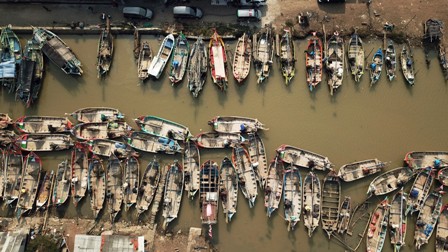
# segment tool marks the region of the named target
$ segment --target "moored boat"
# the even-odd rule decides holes
[[[308,40],[308,44],[307,49],[305,55],[305,61],[307,81],[308,86],[311,92],[316,87],[322,80],[322,74],[323,56],[322,41],[317,37],[315,31],[312,37]]]
[[[282,197],[283,189],[283,179],[282,174],[284,169],[283,162],[275,158],[272,162],[271,160],[268,170],[268,174],[264,188],[265,197],[264,198],[264,203],[267,210],[267,216],[270,217],[275,210],[278,209],[279,204]],[[301,198],[300,203],[301,205]],[[300,182],[301,184],[301,179]]]
[[[2,28],[0,36],[0,43],[1,47],[0,54],[0,79],[2,86],[7,87],[9,92],[15,92],[17,83],[16,82],[17,74],[20,64],[21,66],[22,54],[21,45],[19,40],[15,34],[12,30],[12,25],[7,26]]]
[[[12,130],[0,130],[0,146],[5,146],[5,147],[12,143],[14,143],[16,138],[17,138],[17,134]]]
[[[213,161],[208,160],[201,166],[200,177],[200,198],[201,218],[202,224],[206,224],[211,225],[217,223],[218,215],[218,202],[219,198],[218,194],[219,190],[219,167],[217,163]]]
[[[377,82],[380,78],[384,61],[384,56],[383,52],[381,48],[379,48],[375,53],[372,59],[372,63],[369,66],[370,72],[371,86]]]
[[[14,121],[14,127],[21,133],[28,133],[35,134],[33,133],[43,134],[58,133],[62,133],[69,132],[73,126],[71,122],[66,117],[46,116],[23,116]]]
[[[405,245],[405,241],[407,225],[406,208],[406,198],[403,192],[403,188],[397,192],[393,198],[391,203],[389,215],[389,219],[390,233],[391,243],[394,247],[394,252],[399,252],[400,248]]]
[[[442,194],[433,192],[428,195],[424,202],[424,205],[420,211],[416,223],[414,236],[415,246],[418,251],[422,245],[427,244],[434,230],[440,215],[443,202],[442,199]]]
[[[310,238],[315,229],[319,226],[319,222],[321,217],[321,186],[320,181],[316,174],[312,171],[310,171],[303,181],[303,189],[302,191],[303,195],[303,199],[304,219],[304,224],[308,231],[308,235]]]
[[[92,211],[95,219],[97,219],[99,213],[103,208],[106,196],[106,172],[102,163],[102,161],[97,155],[93,155],[89,162],[88,185],[88,190],[90,193],[90,202]]]
[[[6,54],[4,53],[10,54],[11,58],[14,60],[15,64],[20,64],[22,60],[22,53],[20,41],[16,35],[13,31],[11,25],[7,25],[6,27],[3,27],[0,36],[0,43],[2,46],[2,54]],[[3,62],[3,57],[2,60]]]
[[[337,229],[339,234],[344,234],[348,229],[350,222],[352,213],[351,198],[352,197],[346,196],[345,197],[339,209],[339,218],[337,226]]]
[[[265,148],[262,140],[260,136],[256,133],[248,133],[248,140],[249,144],[247,146],[248,151],[252,165],[258,181],[260,188],[264,188],[268,174],[268,167]]]
[[[404,45],[402,50],[401,53],[400,59],[402,71],[405,79],[410,86],[414,85],[415,81],[415,77],[414,62],[412,53],[410,51],[409,47],[406,45]]]
[[[350,69],[352,75],[353,75],[355,82],[359,82],[361,78],[364,73],[364,65],[365,63],[363,43],[359,35],[355,32],[351,37],[349,42],[348,55],[348,62]]]
[[[132,129],[126,122],[94,122],[90,123],[86,123],[76,124],[71,131],[74,137],[81,140],[104,139],[112,139],[122,137],[128,134]]]
[[[286,163],[294,165],[299,167],[320,170],[324,171],[326,170],[330,170],[333,165],[332,164],[327,157],[302,149],[292,146],[283,144],[276,150],[281,160]]]
[[[70,136],[62,134],[25,134],[20,136],[16,140],[16,145],[21,147],[20,148],[25,151],[55,151],[68,149],[72,147],[73,143]]]
[[[248,152],[240,145],[233,148],[232,153],[232,161],[236,170],[238,177],[239,186],[245,198],[248,200],[250,209],[254,206],[258,194],[257,187],[257,182],[254,170],[253,169]]]
[[[88,184],[88,177],[89,169],[88,158],[89,152],[88,147],[82,143],[76,143],[74,149],[72,150],[71,163],[71,167],[72,171],[71,176],[71,186],[73,202],[76,208],[81,199],[86,195]]]
[[[369,226],[367,234],[367,243],[366,241],[367,248],[367,252],[379,252],[382,250],[387,233],[387,229],[389,214],[389,207],[390,209],[389,203],[386,196],[386,199],[380,202],[374,211],[371,217],[369,222]]]
[[[235,49],[233,60],[233,75],[236,80],[240,84],[246,79],[248,75],[250,70],[250,66],[252,58],[251,59],[252,53],[252,42],[248,35],[245,32],[238,40]]]
[[[173,54],[171,58],[171,62],[170,73],[169,78],[173,86],[174,85],[182,80],[184,75],[187,68],[190,50],[189,43],[185,35],[181,32],[176,39],[173,50]]]
[[[154,134],[159,136],[166,137],[177,140],[183,141],[191,135],[189,128],[185,126],[176,122],[171,121],[157,116],[147,115],[149,116],[141,116],[133,120],[138,125],[143,132]]]
[[[208,69],[208,64],[207,49],[205,44],[200,35],[194,44],[192,45],[190,55],[187,73],[188,83],[188,90],[192,93],[193,97],[198,97],[200,91],[202,90],[205,83]]]
[[[106,174],[106,194],[111,223],[114,223],[118,214],[121,210],[121,206],[123,202],[123,168],[120,160],[116,156],[112,154],[109,158]]]
[[[330,90],[330,94],[333,95],[334,91],[338,89],[342,85],[344,74],[345,63],[344,42],[343,38],[339,35],[336,31],[333,36],[329,39],[327,47],[327,51],[326,68],[329,76],[328,79],[328,83]]]
[[[434,178],[433,172],[430,168],[426,168],[419,172],[412,186],[408,195],[406,210],[406,215],[411,214],[411,215],[415,212],[419,212],[423,206],[424,201],[426,198],[432,186]]]
[[[54,171],[48,172],[50,171],[47,171],[44,176],[42,180],[41,185],[37,194],[36,205],[36,211],[42,209],[44,209],[49,199],[49,197],[51,193],[50,191],[52,186],[53,180]]]
[[[322,189],[321,217],[322,221],[322,227],[327,234],[330,239],[332,234],[337,232],[337,226],[339,218],[339,207],[341,203],[341,186],[340,179],[334,171],[330,171],[324,179]]]
[[[41,175],[42,163],[41,159],[38,155],[33,152],[31,152],[25,157],[24,162],[22,180],[20,186],[20,192],[17,204],[16,212],[18,217],[20,217],[32,210],[37,196],[38,188]]]
[[[234,166],[232,162],[229,158],[225,157],[221,163],[219,188],[219,194],[224,214],[226,218],[226,223],[230,222],[233,216],[236,212],[237,207],[238,191],[238,175]]]
[[[417,169],[429,167],[439,168],[442,164],[447,165],[448,165],[448,151],[413,151],[407,153],[404,160],[407,165],[412,168]]]
[[[221,148],[228,148],[233,147],[240,143],[242,137],[238,134],[230,133],[208,132],[203,132],[205,133],[201,133],[195,137],[195,140],[198,146],[202,148],[214,148],[212,149]]]
[[[160,165],[156,158],[154,157],[153,161],[149,162],[141,179],[140,186],[138,193],[137,201],[136,206],[137,212],[137,216],[139,216],[148,209],[155,196],[157,188],[159,184],[160,178],[161,176]]]
[[[346,182],[348,182],[360,179],[370,175],[375,174],[380,172],[384,169],[386,165],[382,162],[377,159],[369,159],[365,160],[346,164],[341,167],[338,172],[339,177]]]
[[[163,198],[164,199],[163,206],[163,211],[162,215],[164,219],[162,227],[165,231],[168,225],[168,224],[178,217],[178,213],[180,209],[181,202],[184,185],[184,175],[182,167],[176,159],[168,170],[166,175],[165,188]]]
[[[446,203],[442,208],[437,226],[436,235],[436,252],[444,252],[448,251],[447,244],[448,246],[448,206]]]
[[[160,77],[172,53],[175,41],[173,34],[169,34],[164,38],[157,54],[153,59],[150,64],[148,70],[149,74],[157,79]]]
[[[111,33],[110,26],[110,18],[106,16],[106,26],[102,31],[100,35],[98,46],[97,59],[97,65],[98,77],[104,75],[110,71],[110,69],[113,57],[114,45],[113,37]]]
[[[148,70],[153,58],[151,47],[147,41],[144,41],[143,44],[140,49],[138,56],[137,69],[138,67],[138,75],[139,79],[143,81],[149,77],[149,73]]]
[[[389,81],[391,81],[395,78],[395,74],[397,66],[397,59],[396,52],[394,44],[392,40],[389,40],[385,52],[385,64],[387,72],[387,75],[389,79]]]
[[[283,196],[284,208],[285,220],[288,224],[288,230],[294,230],[296,224],[300,221],[300,217],[302,212],[302,179],[300,174],[299,169],[293,166],[289,166],[285,168],[283,179]]]
[[[12,147],[5,150],[4,171],[4,183],[3,200],[8,206],[12,206],[13,203],[18,199],[20,192],[20,188],[22,179],[23,163],[23,157],[21,152],[18,148]]]
[[[235,116],[216,116],[211,120],[207,123],[213,127],[214,131],[218,132],[227,133],[253,133],[258,131],[256,130],[268,130],[263,123],[262,123],[257,119],[247,117]]]
[[[139,162],[137,158],[133,156],[128,156],[125,162],[123,178],[123,190],[124,198],[125,210],[127,210],[131,207],[137,203],[138,192],[140,187],[139,186],[139,174],[140,176],[139,167]]]
[[[437,180],[444,186],[448,186],[448,166],[445,166],[440,169],[437,174]]]
[[[291,33],[292,32],[288,29],[284,29],[284,32],[280,41],[279,47],[280,51],[280,58],[281,68],[282,74],[285,79],[285,84],[288,85],[294,76],[295,74],[295,51],[294,42]]]
[[[70,166],[68,162],[69,161],[65,160],[58,164],[58,166],[57,171],[53,188],[52,197],[52,205],[54,205],[57,207],[62,205],[66,202],[68,198],[70,193],[71,183],[70,184],[71,176],[71,164]]]
[[[0,113],[0,129],[4,129],[8,127],[9,125],[13,123],[12,119],[10,118],[8,114],[2,113]]]
[[[185,191],[188,192],[188,198],[193,199],[200,187],[200,153],[198,148],[196,144],[190,140],[185,143],[185,148],[183,154],[183,163],[184,173],[185,187]]]
[[[272,33],[272,29],[270,26],[266,26],[266,27],[262,33],[258,35],[258,40],[256,39],[253,40],[256,49],[254,50],[253,55],[254,65],[256,73],[257,79],[257,83],[260,84],[266,79],[270,76],[270,70],[273,63],[273,59],[275,43],[274,42],[274,37]]]
[[[378,176],[372,180],[369,186],[367,194],[368,198],[374,195],[378,196],[387,194],[400,188],[404,186],[416,173],[411,168],[407,167],[400,167],[388,171]]]
[[[109,157],[113,154],[119,158],[125,158],[130,155],[132,155],[135,153],[132,149],[130,145],[117,141],[106,139],[95,139],[88,142],[90,151],[94,154],[97,155],[105,157]]]
[[[71,116],[81,123],[97,122],[112,121],[123,121],[124,119],[124,114],[121,113],[118,109],[107,107],[85,107],[87,108],[82,108],[77,110],[72,113],[68,114]]]
[[[211,75],[214,83],[219,87],[221,91],[227,90],[227,81],[228,83],[227,74],[227,58],[225,45],[220,34],[219,36],[216,30],[215,30],[213,35],[211,36],[209,44],[209,55]]]
[[[174,140],[166,137],[158,136],[153,134],[142,132],[133,132],[127,137],[124,138],[127,139],[127,143],[134,148],[143,151],[151,153],[158,153],[173,154],[180,153],[182,150],[181,146]]]

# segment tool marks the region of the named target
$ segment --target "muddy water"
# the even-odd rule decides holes
[[[83,62],[84,75],[79,78],[67,76],[52,64],[47,64],[45,80],[37,106],[27,110],[4,90],[1,91],[0,110],[16,118],[22,115],[63,115],[81,107],[94,106],[109,106],[118,108],[126,115],[128,123],[135,127],[132,119],[145,114],[154,114],[187,125],[194,134],[211,129],[206,122],[216,115],[239,115],[257,118],[271,129],[262,133],[269,160],[274,157],[276,148],[283,143],[294,145],[328,156],[338,169],[344,163],[376,157],[390,163],[388,168],[400,167],[406,152],[413,150],[448,150],[448,137],[446,133],[448,86],[443,80],[435,55],[429,55],[434,58],[429,69],[425,65],[423,51],[415,49],[415,55],[417,74],[415,87],[407,87],[400,72],[392,83],[384,77],[370,89],[368,75],[363,76],[361,83],[355,84],[350,76],[346,73],[343,85],[333,98],[329,93],[326,83],[322,83],[314,92],[310,93],[305,83],[304,60],[305,41],[296,41],[296,76],[289,86],[285,86],[276,61],[270,78],[260,86],[256,86],[256,79],[253,70],[244,86],[239,86],[231,79],[227,93],[220,92],[209,80],[198,99],[193,99],[184,82],[175,87],[170,86],[167,69],[161,79],[140,84],[137,75],[137,69],[132,55],[133,41],[129,36],[119,36],[115,41],[115,54],[111,72],[105,79],[97,79],[95,67],[97,36],[62,36]],[[220,212],[218,224],[213,230],[213,243],[222,251],[344,251],[337,243],[329,242],[321,228],[317,229],[312,238],[308,238],[302,221],[298,224],[295,231],[289,232],[283,220],[283,206],[268,220],[260,192],[254,209],[250,209],[240,193],[237,213],[230,224],[225,224],[224,216]],[[186,231],[191,226],[200,226],[200,215],[197,198],[191,202],[184,196],[179,217],[170,227],[175,231],[179,229]],[[61,210],[52,210],[53,216],[91,218],[90,204],[88,196],[76,210],[71,201]],[[343,185],[343,194],[351,196],[356,203],[364,200],[369,178],[361,181]],[[45,170],[55,170],[58,163],[69,156],[69,152],[41,154]],[[219,163],[225,155],[231,155],[230,151],[202,150],[201,160],[213,159]],[[413,224],[409,224],[406,250],[413,250]],[[149,39],[153,50],[157,52],[160,42],[156,37],[143,36],[143,39]],[[380,46],[380,42],[366,42],[366,55]],[[120,219],[135,221],[135,211],[121,213]],[[142,171],[153,156],[143,153],[141,160]],[[167,163],[182,157],[158,155],[162,162]],[[392,251],[388,236],[383,251]],[[430,250],[434,242],[433,238],[425,249]],[[102,218],[108,218],[107,212],[102,211]],[[3,215],[12,215],[12,212],[3,211]],[[302,177],[306,176],[306,170],[301,170]],[[415,216],[408,222],[415,223]],[[365,250],[365,245],[361,245],[360,250]],[[380,199],[373,199],[372,203],[376,203]]]

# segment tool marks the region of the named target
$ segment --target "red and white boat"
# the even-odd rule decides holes
[[[227,58],[225,49],[225,45],[223,41],[221,36],[215,30],[213,35],[211,37],[209,45],[210,65],[211,73],[213,81],[221,90],[226,90],[228,81],[227,74]]]
[[[322,63],[323,58],[322,43],[321,39],[316,36],[316,33],[313,33],[313,35],[308,41],[308,46],[306,52],[306,69],[307,83],[309,87],[310,91],[311,91],[321,82],[322,78],[322,67],[323,61]]]

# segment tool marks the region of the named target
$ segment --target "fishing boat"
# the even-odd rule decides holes
[[[138,193],[137,201],[136,206],[137,212],[137,216],[139,216],[148,209],[155,196],[158,185],[160,180],[161,174],[160,167],[159,163],[155,157],[154,157],[153,161],[149,162],[141,179],[140,186]]]
[[[273,57],[275,49],[274,37],[272,33],[272,28],[267,25],[263,32],[259,35],[258,40],[255,36],[253,40],[256,44],[254,44],[255,48],[253,55],[254,65],[256,73],[257,79],[257,83],[260,84],[266,79],[270,76],[270,70],[273,63]]]
[[[417,151],[413,151],[407,153],[404,160],[407,165],[415,169],[419,169],[429,167],[439,168],[441,166],[448,165],[448,151],[423,151],[421,152]]]
[[[289,166],[285,168],[283,179],[283,196],[284,208],[285,220],[288,224],[288,230],[294,230],[296,224],[300,221],[300,217],[302,212],[302,181],[300,173],[297,167]]]
[[[438,171],[437,176],[437,180],[444,186],[448,186],[448,166],[445,166]]]
[[[0,35],[0,43],[1,47],[0,54],[0,77],[1,85],[7,87],[10,93],[16,91],[16,79],[18,70],[21,63],[22,55],[21,45],[19,40],[15,34],[12,30],[12,26],[9,25],[1,29],[3,30]]]
[[[394,251],[399,252],[400,248],[405,245],[405,241],[407,225],[406,208],[406,198],[403,192],[403,188],[397,192],[393,198],[391,203],[389,215],[389,219],[390,233],[391,243],[394,247]]]
[[[36,211],[42,209],[44,209],[46,204],[47,204],[49,197],[51,193],[50,191],[52,186],[53,180],[54,171],[47,171],[44,176],[43,181],[42,179],[41,185],[37,194],[36,205]]]
[[[116,218],[118,214],[121,210],[121,206],[123,202],[123,168],[121,162],[115,155],[110,155],[108,165],[106,173],[106,194],[111,223],[114,223]]]
[[[182,149],[180,145],[174,140],[166,137],[158,136],[153,134],[142,132],[132,132],[129,136],[125,137],[129,145],[138,150],[139,150],[151,153],[159,153],[172,154],[181,153]]]
[[[126,122],[94,122],[90,123],[83,123],[75,125],[71,131],[73,136],[80,140],[106,139],[111,139],[118,138],[122,137],[128,134],[132,129]]]
[[[192,45],[190,55],[187,73],[188,83],[188,90],[192,93],[193,97],[197,97],[202,89],[205,83],[208,69],[208,64],[207,49],[205,44],[200,35],[194,44]]]
[[[142,131],[148,133],[176,140],[183,141],[188,137],[192,135],[189,130],[186,126],[157,116],[147,115],[149,116],[141,116],[135,119],[134,118],[135,123],[139,126]]]
[[[139,79],[143,81],[149,77],[149,73],[148,70],[153,58],[151,47],[147,41],[144,41],[142,46],[140,49],[138,56],[138,61],[137,65],[138,71],[138,75]]]
[[[252,42],[248,35],[245,32],[238,40],[235,49],[233,60],[233,75],[236,80],[240,85],[246,79],[249,73],[252,58]]]
[[[348,229],[351,218],[352,212],[351,206],[351,197],[347,196],[346,195],[339,209],[339,218],[337,226],[337,230],[339,234],[344,234]]]
[[[442,207],[442,208],[437,226],[436,235],[436,252],[444,252],[448,251],[447,244],[448,246],[448,239],[447,241],[448,233],[448,206],[447,204]]]
[[[102,163],[102,161],[97,155],[93,155],[89,162],[88,185],[88,190],[90,193],[90,202],[92,211],[95,219],[97,219],[100,212],[103,208],[106,196],[106,172]]]
[[[4,113],[0,113],[0,129],[6,129],[9,125],[13,123],[13,121],[9,116],[9,115]]]
[[[38,98],[41,87],[43,81],[44,67],[44,63],[43,54],[38,44],[33,42],[32,40],[28,40],[23,53],[23,57],[20,68],[18,80],[18,85],[16,91],[16,99],[20,99],[23,103],[24,102],[27,108],[31,106],[31,104],[35,103]]]
[[[202,224],[211,225],[217,223],[218,211],[218,202],[219,198],[218,194],[219,190],[219,167],[217,163],[209,160],[202,164],[200,174],[200,200],[201,216],[201,220]]]
[[[168,224],[178,217],[178,213],[180,209],[181,202],[184,185],[184,175],[182,167],[176,159],[173,164],[171,164],[166,175],[165,189],[163,197],[164,200],[163,205],[163,211],[162,215],[164,219],[163,225],[163,229],[166,230]]]
[[[168,62],[173,50],[175,41],[173,34],[169,34],[164,38],[157,54],[153,59],[150,64],[148,70],[149,74],[157,79],[159,78],[163,71],[167,62]]]
[[[387,228],[389,215],[389,211],[390,207],[386,196],[386,199],[380,202],[374,211],[371,217],[369,222],[369,226],[367,234],[367,243],[366,241],[367,248],[367,252],[379,252],[382,250],[387,232]]]
[[[292,146],[283,144],[276,150],[281,160],[286,163],[299,167],[320,170],[324,171],[328,169],[329,171],[333,165],[332,164],[327,157],[302,149]]]
[[[23,116],[14,121],[14,127],[21,133],[27,133],[32,134],[36,133],[39,134],[62,133],[69,132],[73,126],[71,122],[66,117],[44,116]]]
[[[17,204],[16,212],[18,217],[22,216],[26,213],[33,209],[34,204],[36,199],[41,173],[42,166],[42,162],[39,156],[33,152],[31,152],[25,157],[23,169],[22,180],[20,186],[20,192]]]
[[[319,225],[321,214],[321,186],[320,181],[316,174],[312,171],[310,171],[303,181],[303,200],[304,218],[304,222],[305,226],[308,230],[308,235],[310,238],[314,231]]]
[[[55,34],[50,31],[43,28],[33,28],[33,40],[39,44],[42,51],[47,57],[63,71],[67,74],[76,75],[81,75],[83,72],[81,68],[81,63],[70,48],[66,45],[64,41]]]
[[[415,81],[415,76],[414,63],[413,56],[408,46],[403,44],[403,48],[401,52],[401,56],[400,59],[402,71],[405,79],[410,86],[414,85]]]
[[[268,170],[268,174],[264,188],[265,197],[264,198],[264,203],[267,210],[267,216],[270,218],[272,214],[279,206],[283,191],[283,183],[284,183],[282,175],[284,169],[283,162],[275,158],[272,162],[271,160]],[[290,217],[285,221],[289,221]],[[300,203],[301,205],[301,198]],[[301,183],[301,179],[300,182]]]
[[[111,34],[110,25],[110,18],[106,16],[106,26],[102,31],[100,35],[98,46],[97,61],[97,65],[98,77],[102,76],[109,72],[110,70],[111,65],[113,57],[114,46],[113,35]]]
[[[322,72],[323,56],[322,41],[317,37],[315,31],[312,37],[308,40],[308,44],[305,56],[306,62],[305,60],[306,69],[307,83],[310,91],[313,91],[316,87],[322,80]]]
[[[367,194],[368,198],[374,195],[378,196],[387,194],[400,188],[404,186],[410,179],[416,175],[416,174],[411,168],[407,167],[400,167],[388,171],[378,176],[372,180],[369,186]]]
[[[415,213],[420,211],[423,206],[425,200],[432,186],[434,179],[433,171],[429,167],[419,172],[410,190],[407,201],[406,211],[406,215]]]
[[[334,171],[330,171],[324,179],[322,189],[321,217],[322,221],[322,228],[327,234],[330,239],[332,234],[337,232],[338,230],[337,226],[340,214],[339,209],[340,204],[341,206],[341,184],[340,179]]]
[[[81,199],[86,195],[86,191],[88,186],[88,178],[89,168],[88,159],[89,151],[87,146],[82,143],[76,143],[75,147],[72,151],[71,162],[71,167],[72,171],[71,178],[71,186],[73,202],[76,208]]]
[[[19,145],[21,149],[25,151],[56,151],[68,149],[72,147],[73,143],[70,136],[62,134],[25,134],[18,137],[15,142],[18,147]]]
[[[213,35],[211,36],[209,44],[209,55],[211,75],[214,83],[219,87],[221,91],[227,90],[227,81],[228,83],[227,74],[227,58],[225,45],[220,34],[219,36],[216,30],[215,30]]]
[[[267,162],[266,153],[263,141],[257,133],[248,133],[247,136],[249,144],[247,146],[248,151],[252,165],[258,181],[260,188],[264,188],[268,174],[268,166]]]
[[[420,211],[415,225],[415,231],[414,236],[415,246],[418,251],[422,245],[427,244],[435,228],[439,218],[441,211],[443,202],[441,193],[431,192],[425,200],[424,205]]]
[[[282,74],[285,79],[285,84],[288,85],[294,76],[295,74],[295,54],[294,50],[295,50],[293,39],[291,33],[289,29],[284,29],[284,32],[280,41],[279,47],[280,51],[280,58],[281,68]]]
[[[343,165],[338,171],[338,175],[343,181],[348,182],[354,181],[365,177],[374,174],[381,172],[386,166],[386,164],[382,162],[375,158],[376,159],[370,159],[351,163]]]
[[[134,26],[134,31],[133,35],[134,41],[134,47],[133,49],[134,59],[137,60],[139,59],[139,54],[141,50],[140,36],[138,28]]]
[[[250,209],[254,206],[258,194],[257,187],[257,182],[254,170],[253,169],[248,152],[240,145],[233,148],[232,153],[232,161],[236,170],[238,177],[239,186],[245,198],[248,200]]]
[[[71,177],[71,167],[66,159],[60,163],[58,165],[57,171],[53,188],[52,197],[52,205],[54,205],[58,207],[64,204],[67,200],[69,196],[70,192],[71,185],[70,181]]]
[[[137,203],[137,200],[139,188],[139,178],[140,174],[139,169],[139,163],[137,158],[133,156],[129,156],[126,160],[124,168],[123,181],[123,190],[124,198],[125,210],[127,210],[131,207]]]
[[[0,130],[0,146],[5,146],[5,147],[12,143],[14,143],[16,138],[18,137],[16,133],[12,130]]]
[[[198,146],[202,148],[210,148],[214,149],[219,148],[228,148],[233,147],[240,143],[242,137],[238,134],[230,133],[208,132],[203,132],[205,133],[201,133],[195,137],[195,140]]]
[[[370,65],[370,72],[371,86],[377,82],[380,78],[384,61],[384,57],[383,52],[381,48],[379,48],[374,55],[372,59],[372,63]]]
[[[385,51],[385,64],[387,72],[387,75],[389,79],[389,81],[391,81],[395,78],[395,74],[397,66],[397,60],[395,48],[394,44],[392,40],[389,40],[388,43],[387,47]]]
[[[230,222],[233,216],[236,212],[237,207],[238,191],[238,175],[234,166],[232,162],[229,158],[225,157],[221,163],[219,188],[219,194],[224,215],[226,219],[226,223]]]
[[[95,122],[114,121],[124,121],[124,114],[121,113],[118,109],[107,107],[85,107],[87,108],[82,108],[77,110],[72,113],[68,114],[69,115],[76,119],[78,122],[83,123]]]
[[[327,47],[327,51],[326,68],[329,76],[328,80],[328,84],[330,89],[330,94],[333,95],[334,91],[338,89],[342,85],[345,67],[344,41],[342,37],[336,31],[333,36],[329,39]]]
[[[212,126],[214,131],[224,133],[253,133],[259,130],[268,130],[263,123],[262,123],[257,119],[250,118],[246,117],[236,116],[216,116],[207,123]]]
[[[173,86],[174,85],[182,80],[184,75],[187,68],[190,50],[190,47],[187,39],[183,33],[181,32],[175,40],[175,44],[173,50],[173,54],[171,58],[171,65],[169,78]]]
[[[193,199],[200,187],[200,153],[198,148],[196,144],[190,140],[185,143],[185,148],[183,154],[183,163],[184,173],[185,187],[185,191],[188,192],[188,198]]]
[[[96,139],[88,141],[90,151],[94,154],[97,155],[105,157],[109,157],[113,154],[119,158],[125,158],[130,155],[134,155],[135,153],[132,149],[130,145],[117,141],[106,139]]]
[[[445,80],[448,80],[448,63],[447,56],[445,48],[442,43],[439,43],[439,45],[438,56],[441,67],[444,74]]]
[[[12,147],[5,150],[4,169],[4,183],[3,200],[7,205],[12,207],[12,205],[19,197],[22,178],[23,164],[23,157],[19,148]]]
[[[355,32],[351,37],[349,42],[348,55],[348,62],[350,69],[352,75],[353,75],[355,82],[359,82],[361,78],[364,73],[364,69],[365,61],[363,43],[359,35]]]

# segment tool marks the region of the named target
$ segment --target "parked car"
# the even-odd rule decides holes
[[[145,19],[151,19],[153,15],[153,13],[151,9],[140,7],[124,7],[123,9],[123,13],[124,17],[128,18]]]
[[[238,21],[260,21],[262,16],[262,12],[260,10],[256,9],[238,9],[237,12],[237,17]]]
[[[173,9],[173,14],[175,18],[194,18],[198,19],[202,18],[203,14],[203,12],[200,8],[188,6],[175,6]]]

